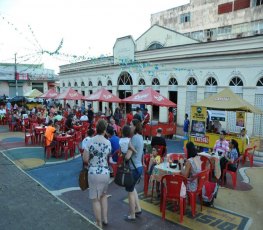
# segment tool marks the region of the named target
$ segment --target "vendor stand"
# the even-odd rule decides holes
[[[163,96],[149,87],[144,90],[140,92],[122,100],[123,103],[138,104],[142,104],[158,106],[171,107],[176,107],[177,105],[173,102]],[[155,136],[158,128],[162,128],[163,129],[162,134],[166,136],[167,135],[172,135],[176,133],[176,123],[165,123],[157,122],[157,123],[153,125],[153,123],[147,124],[144,126],[143,131],[143,135],[148,137]]]
[[[219,138],[219,132],[218,127],[209,127],[208,122],[209,122],[208,115],[209,113],[211,117],[211,114],[208,109],[214,109],[218,113],[212,117],[212,121],[225,121],[224,115],[223,115],[225,111],[232,111],[236,112],[236,126],[240,127],[241,130],[246,124],[246,113],[253,113],[260,114],[263,112],[247,102],[227,88],[222,91],[191,106],[191,123],[190,121],[191,128],[190,132],[189,141],[191,141],[197,146],[208,150],[213,148],[216,142]],[[234,139],[238,142],[240,153],[243,153],[247,146],[243,138],[240,137],[240,133],[234,133],[228,132],[225,136],[226,140],[231,141],[229,140]],[[250,139],[250,146],[256,145],[258,148],[260,141],[259,137],[252,136]],[[186,144],[188,140],[186,140],[185,143]]]

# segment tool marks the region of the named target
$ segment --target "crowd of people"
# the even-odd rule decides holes
[[[117,164],[119,155],[115,153],[119,151],[124,160],[128,162],[135,182],[130,186],[125,188],[128,194],[129,209],[128,213],[125,217],[125,221],[132,222],[136,221],[136,217],[142,213],[136,188],[136,184],[139,182],[143,172],[143,165],[144,143],[142,133],[143,127],[150,122],[150,115],[146,109],[142,112],[141,108],[137,107],[135,115],[131,110],[127,115],[122,127],[120,121],[124,118],[120,108],[116,108],[113,114],[110,108],[105,107],[105,119],[100,119],[95,122],[95,115],[92,106],[89,106],[87,110],[83,104],[80,107],[72,108],[68,103],[66,108],[57,107],[55,104],[42,106],[41,109],[35,107],[29,111],[25,106],[20,106],[7,104],[0,107],[0,120],[8,116],[10,120],[15,126],[19,119],[23,125],[26,119],[36,119],[39,123],[47,126],[45,133],[46,141],[47,146],[55,145],[54,138],[55,133],[60,130],[63,125],[63,132],[72,132],[74,124],[88,124],[87,137],[82,140],[83,158],[84,163],[88,165],[89,197],[91,199],[97,226],[101,227],[108,224],[108,203],[107,194],[111,173],[110,164]],[[225,140],[226,133],[220,130],[220,137],[215,144],[213,150],[220,158],[220,165],[222,172],[228,164],[228,169],[232,171],[237,171],[237,165],[234,163],[240,155],[239,148],[237,141],[232,138],[229,142]],[[188,178],[192,177],[201,171],[201,166],[202,162],[200,157],[197,153],[197,149],[193,142],[186,143],[187,155],[187,159],[179,161],[182,175]],[[166,145],[166,141],[162,134],[162,129],[158,127],[156,136],[152,137],[151,143],[152,151],[148,169],[148,173],[151,174],[155,165],[162,162],[167,150]],[[188,137],[190,122],[186,113],[183,128],[185,136]],[[187,190],[192,191],[196,191],[198,180],[188,181]],[[245,143],[249,145],[249,139],[246,134],[246,130],[242,129],[241,136]],[[157,146],[164,146],[161,155],[158,151]],[[173,116],[172,111],[170,111],[169,119],[172,123]],[[62,125],[61,120],[65,122]]]

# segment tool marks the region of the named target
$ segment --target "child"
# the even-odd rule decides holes
[[[131,137],[130,139],[131,134],[131,130],[130,126],[126,125],[124,125],[122,129],[122,138],[120,138],[119,143],[122,154],[127,154],[128,151],[131,151],[136,153],[137,152],[133,145],[131,143]]]
[[[161,162],[161,156],[159,155],[158,154],[157,148],[156,147],[152,147],[152,152],[149,164],[148,170],[148,174],[150,174],[151,176],[154,166],[160,164]]]

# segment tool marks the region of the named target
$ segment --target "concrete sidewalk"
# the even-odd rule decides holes
[[[72,209],[61,200],[53,196],[36,182],[18,168],[1,154],[0,155],[0,211],[1,215],[0,228],[2,230],[19,230],[24,229],[28,230],[33,229],[43,230],[50,229],[55,230],[76,229],[80,230],[81,229],[85,230],[90,229],[98,229],[89,220]]]

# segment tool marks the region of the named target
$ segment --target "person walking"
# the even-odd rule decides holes
[[[187,140],[188,138],[188,134],[189,130],[190,122],[188,118],[188,114],[187,113],[185,114],[184,127],[183,125],[184,136]]]
[[[104,137],[106,133],[107,123],[105,120],[101,119],[97,123],[96,127],[97,135],[92,138],[86,147],[83,154],[83,159],[84,163],[89,165],[88,173],[89,189],[89,197],[92,201],[93,210],[96,220],[96,225],[101,228],[104,225],[108,225],[108,204],[107,195],[108,186],[110,179],[110,171],[108,165],[108,156],[111,152],[111,142]]]
[[[142,126],[140,121],[136,119],[133,119],[131,123],[131,128],[133,135],[131,139],[131,143],[134,147],[136,151],[137,152],[130,151],[129,150],[125,156],[125,160],[129,160],[129,165],[133,175],[134,181],[133,185],[125,188],[128,193],[129,211],[129,215],[125,216],[125,220],[128,222],[132,222],[136,221],[136,216],[141,214],[142,213],[137,191],[135,187],[135,186],[140,179],[143,169],[142,163],[143,149],[144,145],[143,143],[142,130]],[[131,161],[131,159],[133,161],[133,165]]]

